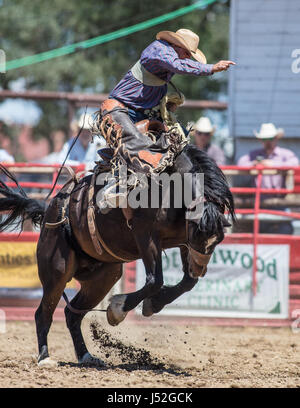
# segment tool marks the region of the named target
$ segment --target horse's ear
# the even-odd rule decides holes
[[[230,223],[229,222],[223,214],[221,214],[221,221],[224,228],[229,227],[230,227],[233,225]]]

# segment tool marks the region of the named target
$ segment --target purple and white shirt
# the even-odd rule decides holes
[[[249,154],[243,156],[238,160],[237,165],[240,166],[252,166],[254,161],[260,156],[264,159],[272,160],[275,167],[286,166],[299,166],[299,161],[297,157],[291,150],[277,146],[276,146],[272,153],[268,155],[264,148],[251,151]],[[264,175],[262,178],[262,182],[261,187],[264,188],[276,189],[285,188],[285,177],[281,174],[276,174],[272,175]],[[268,197],[272,197],[269,194]]]
[[[168,42],[161,40],[156,40],[149,45],[141,54],[140,62],[146,70],[167,82],[171,80],[174,74],[180,74],[200,76],[207,76],[213,74],[212,70],[213,64],[203,64],[188,58],[184,59],[180,59],[172,46]],[[110,97],[118,100],[127,106],[136,110],[150,109],[159,104],[160,100],[167,94],[167,84],[160,86],[153,86],[145,85],[134,77],[129,69],[127,73],[110,93]]]

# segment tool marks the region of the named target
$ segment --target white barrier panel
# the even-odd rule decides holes
[[[5,310],[0,309],[0,334],[6,333],[6,315],[4,311]]]
[[[288,317],[289,288],[289,245],[257,245],[257,291],[256,296],[252,296],[252,281],[253,245],[247,244],[222,244],[217,246],[210,261],[207,272],[204,278],[200,278],[198,283],[190,292],[186,293],[162,310],[160,314],[168,315],[201,316],[241,318],[278,318],[282,319]],[[164,285],[174,285],[180,281],[183,276],[179,249],[169,249],[163,257]],[[136,280],[137,290],[145,284],[145,275],[143,263],[139,260],[137,264],[137,273]],[[136,312],[141,314],[141,304]]]

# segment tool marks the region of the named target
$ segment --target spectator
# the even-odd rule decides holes
[[[26,162],[40,162],[42,157],[48,154],[50,150],[50,146],[49,142],[47,138],[43,137],[37,140],[34,139],[33,134],[33,129],[31,125],[24,124],[22,127],[18,137],[18,148],[21,154]]]
[[[10,163],[14,163],[15,162],[14,157],[9,154],[5,149],[0,149],[0,162]]]
[[[237,165],[242,166],[253,166],[259,163],[268,167],[277,166],[295,166],[299,165],[299,161],[295,154],[290,150],[278,146],[278,141],[284,134],[283,129],[276,128],[273,123],[263,123],[260,128],[260,132],[254,132],[256,138],[262,142],[263,146],[262,148],[250,151],[250,153],[243,156],[238,160]],[[261,222],[261,227],[260,232],[265,233],[270,233],[293,234],[293,229],[291,221],[285,221],[287,222],[275,223]],[[286,187],[286,177],[282,174],[275,174],[271,175],[264,175],[262,178],[261,188],[280,189]],[[264,194],[266,195],[262,195],[262,200],[272,197],[278,197],[278,195]],[[252,179],[251,186],[255,186],[256,179]],[[286,209],[277,207],[277,209],[285,210]]]
[[[8,152],[11,150],[11,145],[10,140],[6,133],[7,129],[7,125],[1,119],[0,122],[0,162],[12,163],[16,162],[15,161],[14,157]]]
[[[0,163],[14,163],[15,161],[14,157],[7,152],[3,147],[1,148],[0,149]],[[5,175],[0,170],[0,179],[5,182],[7,179]],[[0,132],[1,136],[5,134],[1,133],[2,128],[2,124],[0,121]],[[0,216],[0,220],[1,220],[3,216],[1,214]],[[2,139],[2,137],[0,138]],[[0,141],[2,142],[2,140]]]
[[[96,137],[93,143],[91,143],[91,138],[90,123],[92,120],[91,115],[86,115],[82,114],[78,122],[73,120],[71,127],[73,137],[65,143],[62,150],[61,155],[62,153],[61,162],[62,162],[66,156],[68,151],[79,131],[82,127],[82,130],[78,140],[77,141],[70,152],[67,164],[72,165],[77,165],[82,163],[86,164],[86,170],[91,169],[95,166],[95,161],[99,160],[98,150],[106,145],[104,138],[96,136]]]
[[[237,164],[240,166],[253,166],[259,163],[267,167],[276,166],[295,166],[299,165],[299,161],[295,154],[289,149],[282,148],[277,145],[279,140],[284,134],[283,129],[278,129],[271,123],[265,123],[261,125],[260,133],[254,132],[257,138],[263,143],[263,148],[250,151],[250,153],[243,156],[239,159]],[[264,175],[262,179],[262,188],[285,188],[285,177],[279,173],[275,175]]]
[[[0,149],[0,163],[13,163],[15,162],[14,157],[9,154],[5,149]],[[6,180],[6,176],[0,170],[0,179],[5,182]],[[0,221],[2,221],[3,215],[0,214]]]
[[[212,138],[216,127],[212,125],[210,119],[207,117],[202,117],[195,123],[193,135],[195,139],[195,143],[197,147],[206,152],[208,156],[215,160],[218,166],[224,165],[226,160],[223,152],[221,148],[216,145],[211,143]]]
[[[51,143],[52,141],[53,150],[50,154],[44,157],[41,161],[42,163],[49,164],[61,163],[61,152],[63,148],[65,141],[65,133],[61,130],[56,130],[52,132],[51,131],[50,137]]]
[[[44,163],[52,164],[57,163],[61,164],[65,159],[70,148],[81,127],[82,129],[80,136],[74,145],[70,153],[66,162],[67,165],[78,165],[82,163],[86,164],[86,169],[88,170],[93,168],[95,164],[95,161],[100,160],[97,152],[100,148],[105,146],[104,138],[96,136],[93,144],[91,142],[91,136],[90,127],[91,115],[85,115],[83,114],[78,121],[74,120],[71,124],[72,137],[68,141],[64,143],[59,152],[58,147],[62,145],[62,137],[61,139],[62,132],[56,132],[52,136],[53,143],[57,151],[55,151],[43,159]]]

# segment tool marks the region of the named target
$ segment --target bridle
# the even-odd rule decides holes
[[[199,273],[199,277],[204,277],[207,271],[207,266],[210,260],[212,254],[207,254],[209,255],[202,254],[199,252],[193,249],[191,245],[189,244],[187,244],[187,245],[189,252],[190,255],[192,259],[198,266],[202,266],[205,267],[200,275]]]
[[[212,255],[213,254],[203,254],[193,248],[187,237],[187,240],[185,244],[181,244],[180,246],[185,246],[188,250],[190,256],[195,263],[199,266],[207,267],[208,264]],[[201,277],[204,277],[207,271],[207,268],[203,268],[203,269],[202,273],[197,276]],[[188,222],[189,221],[186,221],[186,225]]]
[[[186,243],[181,245],[185,246],[188,250],[189,254],[192,259],[198,266],[201,266],[205,267],[199,277],[204,277],[207,271],[207,266],[209,262],[212,255],[213,254],[203,254],[193,248],[189,240],[188,235],[188,219],[186,219]],[[194,199],[187,208],[187,211],[189,211],[195,207],[196,205],[206,201],[207,200],[203,197],[201,196]]]

